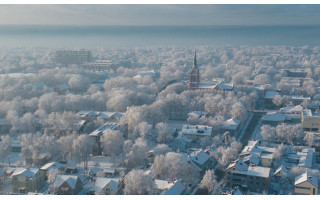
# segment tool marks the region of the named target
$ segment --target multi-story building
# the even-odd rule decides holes
[[[57,50],[55,53],[55,60],[57,63],[61,63],[63,65],[67,66],[71,64],[77,64],[79,65],[86,62],[91,62],[92,58],[91,51],[87,51],[82,49],[83,50]]]
[[[19,168],[14,171],[14,172],[11,177],[12,177],[12,189],[14,193],[21,193],[25,194],[29,192],[36,192],[40,190],[44,185],[45,181],[45,172],[36,168],[24,169],[26,168]]]
[[[260,193],[268,191],[269,187],[270,168],[251,165],[248,166],[242,159],[238,159],[230,164],[227,168],[226,171],[226,181],[227,185],[233,188],[234,187],[239,186],[243,191],[258,192]]]
[[[302,126],[305,131],[316,131],[316,132],[320,130],[320,114],[318,113],[311,113],[313,112],[309,109],[306,109],[302,111],[301,116],[301,122]]]
[[[312,174],[308,172],[296,177],[295,180],[295,186],[294,190],[295,194],[300,195],[317,195],[318,193],[318,181],[317,177]]]

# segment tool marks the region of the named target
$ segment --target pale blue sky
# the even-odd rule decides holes
[[[0,24],[63,24],[86,25],[260,25],[271,25],[286,24],[290,25],[297,24],[320,24],[320,5],[0,5]]]

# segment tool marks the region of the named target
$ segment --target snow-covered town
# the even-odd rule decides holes
[[[320,174],[320,45],[228,45],[165,45],[161,46],[74,48],[38,47],[0,48],[0,195],[318,195]],[[83,27],[75,27],[80,31]]]

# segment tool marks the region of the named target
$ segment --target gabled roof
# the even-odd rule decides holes
[[[173,186],[164,193],[164,195],[180,195],[184,192],[185,188],[183,184],[179,181],[176,181]]]
[[[285,166],[281,165],[274,173],[274,175],[276,175],[280,173],[281,172],[282,172],[287,176],[289,172],[287,168]]]
[[[104,187],[108,185],[113,190],[116,192],[118,191],[119,178],[106,178],[98,177],[95,182],[94,189],[96,191],[101,191]]]
[[[91,133],[89,134],[92,136],[98,136],[98,135],[102,136],[104,131],[109,130],[116,130],[120,125],[116,123],[107,123],[101,126],[97,129]]]
[[[245,162],[248,161],[253,164],[258,165],[259,165],[260,161],[260,159],[257,155],[251,154],[253,155],[249,155],[243,158],[244,163]]]
[[[66,182],[72,189],[76,189],[75,188],[77,182],[78,176],[72,175],[57,175],[53,184],[57,187],[59,187],[64,183]]]
[[[43,170],[57,170],[63,167],[63,164],[56,162],[50,162],[46,164],[39,169]]]
[[[240,123],[240,121],[234,118],[231,118],[224,122],[224,129],[232,130],[236,130],[238,127]]]
[[[197,152],[192,152],[190,156],[191,160],[196,163],[200,165],[200,166],[204,164],[210,159],[210,155],[206,153],[202,150]]]
[[[317,187],[318,187],[318,181],[317,177],[312,174],[308,172],[305,173],[296,177],[295,180],[295,185],[298,185],[299,184],[307,181],[313,185]]]
[[[35,176],[39,169],[37,168],[32,168],[28,169],[24,168],[19,168],[17,169],[16,169],[12,175],[12,177],[15,176],[19,175],[23,175],[27,177],[32,178]]]
[[[238,160],[231,162],[227,168],[227,170],[231,168],[235,167],[240,171],[246,171],[248,169],[248,165],[245,163],[244,163],[242,159],[238,159]]]
[[[157,179],[155,179],[155,188],[159,190],[166,190],[170,188],[174,185],[174,182],[170,181],[163,180]]]

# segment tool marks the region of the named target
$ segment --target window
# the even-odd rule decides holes
[[[315,195],[315,188],[313,188],[313,195]]]
[[[305,187],[296,186],[296,189],[302,189],[307,190],[311,190],[311,188]]]

